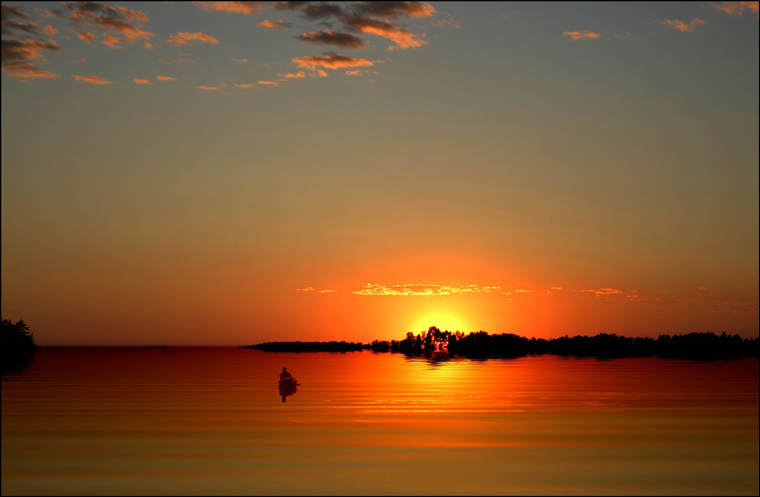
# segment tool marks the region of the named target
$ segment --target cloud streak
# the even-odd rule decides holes
[[[257,23],[257,26],[264,28],[273,30],[280,29],[286,29],[291,27],[291,23],[286,22],[282,20],[280,20],[273,22],[268,20],[264,20],[264,21]]]
[[[253,14],[258,14],[262,12],[264,6],[264,2],[242,1],[197,1],[192,3],[208,12],[218,12],[235,13],[248,15]]]
[[[397,45],[395,48],[407,49],[408,48],[416,48],[427,44],[426,41],[415,38],[417,36],[425,36],[412,33],[405,27],[399,27],[387,21],[383,21],[364,17],[349,17],[344,22],[346,25],[363,33],[374,34],[389,39]]]
[[[295,38],[305,42],[324,45],[334,45],[343,48],[359,49],[364,47],[365,43],[361,38],[348,33],[336,32],[329,29],[323,31],[316,31],[294,36]]]
[[[568,36],[571,40],[575,40],[594,39],[602,37],[602,34],[589,30],[585,30],[583,31],[567,31],[563,32],[563,35]]]
[[[319,67],[324,67],[330,69],[337,69],[349,67],[354,67],[373,66],[374,62],[361,58],[355,58],[341,54],[329,52],[320,57],[316,56],[309,56],[297,58],[293,58],[292,61],[297,67],[315,71]]]
[[[2,13],[1,24],[2,33],[1,58],[2,70],[6,71],[10,76],[24,78],[55,78],[62,75],[52,73],[30,61],[46,61],[41,51],[45,50],[55,52],[61,49],[53,39],[46,42],[30,37],[48,35],[53,31],[46,29],[40,30],[37,23],[32,22],[26,12],[19,8],[10,7],[2,3]]]
[[[757,14],[759,10],[759,2],[755,1],[737,1],[735,2],[722,2],[718,4],[714,3],[710,3],[713,7],[730,15],[738,16],[742,16],[745,11],[753,12]]]
[[[698,26],[703,25],[707,22],[697,18],[694,18],[687,24],[681,21],[675,20],[670,20],[660,21],[660,23],[674,30],[683,32],[692,31]]]
[[[473,285],[459,286],[437,285],[411,284],[390,285],[390,286],[375,284],[367,284],[363,289],[352,292],[357,295],[368,296],[441,296],[461,294],[487,293],[499,291],[501,287],[495,286],[481,286]]]
[[[179,32],[175,35],[173,35],[168,38],[168,42],[177,46],[185,45],[190,41],[199,41],[211,44],[217,44],[220,42],[215,37],[199,32]]]
[[[104,78],[96,76],[86,76],[72,75],[72,77],[78,81],[81,81],[93,84],[102,85],[109,85],[114,83],[113,81],[109,81]]]
[[[80,1],[82,2],[65,2],[63,11],[51,11],[56,15],[69,19],[74,25],[74,32],[82,39],[88,43],[92,43],[100,33],[103,39],[102,44],[117,49],[123,47],[123,43],[133,43],[138,40],[148,40],[156,34],[142,29],[142,23],[150,21],[146,13],[119,6],[113,6],[96,2]]]

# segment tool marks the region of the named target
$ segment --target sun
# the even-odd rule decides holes
[[[410,331],[416,334],[422,331],[427,331],[432,325],[443,331],[447,330],[452,332],[457,331],[467,332],[470,331],[468,321],[463,317],[457,314],[445,312],[434,312],[423,314],[413,321],[413,326]]]

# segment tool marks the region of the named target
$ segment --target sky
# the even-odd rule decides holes
[[[429,328],[552,337],[609,333],[636,336],[712,332],[758,337],[759,159],[758,149],[758,2],[597,3],[253,2],[8,2],[2,4],[2,318],[29,323],[39,345],[240,345],[280,340],[391,340]]]

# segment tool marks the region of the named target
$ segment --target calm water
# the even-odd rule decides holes
[[[604,361],[546,356],[484,361],[457,360],[435,364],[394,354],[353,353],[279,354],[232,348],[41,348],[28,370],[2,380],[2,494],[679,494],[758,494],[758,359],[722,362],[697,362],[635,358]],[[284,404],[277,390],[277,375],[285,365],[302,385]]]

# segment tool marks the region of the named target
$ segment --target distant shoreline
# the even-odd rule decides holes
[[[372,343],[337,341],[319,342],[288,341],[268,342],[240,347],[272,352],[343,352],[369,350],[376,352],[396,352],[411,356],[429,356],[433,354],[467,357],[516,357],[549,354],[568,356],[608,358],[637,357],[648,357],[698,359],[727,359],[749,356],[758,358],[758,338],[749,339],[734,335],[707,333],[692,333],[684,335],[660,335],[657,339],[619,336],[614,334],[600,334],[592,337],[584,336],[565,336],[553,339],[530,339],[512,334],[500,334],[490,335],[483,331],[467,334],[442,331],[432,326],[428,331],[415,335],[408,333],[404,340],[380,341],[375,339]]]

